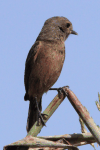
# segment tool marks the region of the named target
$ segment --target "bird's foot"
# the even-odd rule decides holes
[[[42,114],[39,110],[38,112],[38,117],[37,122],[37,126],[40,126],[42,122],[43,127],[44,126],[46,126],[45,122],[44,121],[44,115],[45,115],[47,114]]]
[[[37,101],[37,97],[35,97],[36,104],[38,116],[37,114],[37,126],[41,125],[41,122],[43,126],[46,126],[44,121],[43,116],[45,114],[41,114],[40,109],[39,111],[39,106]]]
[[[66,86],[58,88],[51,88],[48,90],[57,90],[58,92],[59,98],[62,93],[63,93],[65,97],[66,96],[68,95],[66,93],[64,88],[65,87],[70,88],[68,87],[70,86]]]
[[[43,118],[43,120],[47,120],[48,115],[44,113],[41,113],[41,114]]]

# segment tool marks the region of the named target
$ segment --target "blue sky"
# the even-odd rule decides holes
[[[78,1],[70,0],[71,1],[63,0],[56,0],[58,1],[50,0],[51,1],[42,0],[32,1],[34,0],[26,1],[23,0],[19,1],[17,0],[13,1],[9,0],[9,1],[1,0],[0,3],[0,132],[1,140],[0,145],[0,149],[3,149],[3,146],[12,143],[21,139],[26,136],[26,124],[28,112],[29,102],[25,102],[24,99],[25,90],[24,85],[24,77],[25,61],[29,50],[34,43],[46,19],[55,16],[63,16],[67,18],[71,21],[73,25],[73,29],[78,33],[78,36],[70,35],[65,43],[66,49],[66,56],[62,72],[58,80],[53,87],[59,87],[69,85],[71,90],[74,92],[83,105],[87,108],[91,115],[97,125],[100,125],[99,116],[100,118],[100,112],[96,109],[95,101],[98,100],[98,92],[100,92],[100,31],[100,1],[96,1],[92,0],[91,1],[83,0],[85,1],[76,0]],[[77,133],[81,132],[77,114],[71,105],[67,98],[66,98],[46,124],[48,127],[44,127],[39,135],[41,136],[52,135],[57,135]],[[43,95],[43,99],[42,106],[44,110],[54,97],[58,93],[55,91],[49,91],[48,93]],[[85,149],[94,150],[89,144],[85,146],[79,147],[81,150]],[[99,149],[95,143],[95,145],[97,150]]]

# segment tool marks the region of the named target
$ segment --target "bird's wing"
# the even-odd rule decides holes
[[[28,91],[28,87],[29,79],[31,71],[34,66],[36,60],[41,47],[41,42],[40,41],[36,41],[35,43],[31,48],[28,54],[25,65],[24,81],[26,92],[27,94]]]

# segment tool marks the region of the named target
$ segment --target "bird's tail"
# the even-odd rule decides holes
[[[27,132],[29,132],[31,128],[37,120],[38,118],[38,113],[36,104],[34,99],[29,102],[30,103],[29,106],[28,116],[27,120],[27,124],[26,128]],[[41,110],[41,99],[37,102],[40,102],[38,104],[40,112]]]

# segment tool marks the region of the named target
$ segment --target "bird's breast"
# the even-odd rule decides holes
[[[53,44],[45,44],[44,49],[42,49],[39,60],[41,60],[40,65],[41,63],[41,76],[43,76],[43,79],[44,83],[43,83],[47,88],[48,89],[56,82],[61,72],[63,65],[65,57],[65,48],[64,44],[60,43],[62,44],[53,43],[55,44],[51,43]]]
[[[62,66],[64,62],[65,56],[65,47],[63,43],[60,44],[58,43],[54,44],[50,45],[52,46],[47,46],[47,47],[46,51],[47,49],[48,58],[50,58],[50,62],[53,63],[51,64],[55,66],[55,69],[59,68],[59,70]]]

